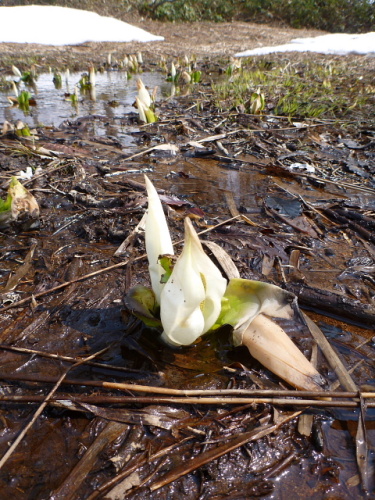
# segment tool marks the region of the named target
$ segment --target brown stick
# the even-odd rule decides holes
[[[18,446],[28,431],[32,426],[50,402],[69,371],[73,368],[85,363],[86,359],[90,360],[108,350],[106,347],[105,349],[93,354],[87,358],[83,359],[72,366],[68,367],[65,371],[57,381],[47,396],[43,396],[43,403],[39,407],[27,425],[23,429],[17,437],[10,446],[0,461],[0,470]]]
[[[179,465],[166,474],[159,480],[150,485],[150,489],[152,492],[166,485],[191,472],[202,466],[247,443],[253,441],[260,439],[270,434],[279,428],[285,423],[293,419],[302,412],[297,412],[292,415],[285,418],[277,424],[268,424],[237,436],[226,443],[208,451],[191,459],[186,463]]]
[[[367,399],[375,398],[375,392],[344,391],[314,391],[292,390],[263,390],[241,389],[192,389],[188,390],[128,383],[121,383],[91,380],[69,379],[63,379],[62,384],[98,387],[123,391],[134,393],[135,392],[160,394],[174,396],[196,397],[201,396],[241,396],[264,397],[293,397],[326,398],[330,397],[337,398],[354,398],[361,397]],[[12,374],[0,374],[0,380],[15,380],[25,382],[54,383],[58,380],[54,377],[50,377],[34,375]]]
[[[48,399],[48,404],[58,404],[68,408],[70,407],[71,403],[112,404],[118,404],[123,405],[132,404],[193,404],[212,405],[269,404],[285,406],[311,407],[332,408],[330,407],[351,408],[356,408],[360,406],[360,401],[356,400],[344,401],[340,400],[332,401],[308,399],[294,399],[270,397],[183,397],[131,396],[117,396],[96,395],[94,396],[62,394],[53,396]],[[5,403],[36,403],[45,400],[45,396],[35,395],[27,395],[23,396],[13,395],[0,396],[0,402]],[[375,407],[375,402],[367,403],[368,408]]]
[[[304,313],[302,313],[303,318],[307,325],[309,329],[311,334],[318,345],[322,351],[328,362],[332,368],[335,372],[342,386],[348,391],[358,391],[357,385],[355,383],[348,372],[345,366],[324,335],[318,326]]]

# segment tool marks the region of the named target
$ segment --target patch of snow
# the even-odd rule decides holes
[[[314,52],[324,54],[334,54],[338,55],[355,54],[375,54],[375,32],[370,32],[365,34],[332,34],[324,35],[312,38],[296,38],[289,43],[273,47],[262,47],[242,52],[235,54],[235,57],[245,57],[257,55],[264,55],[276,52],[289,52],[293,51],[302,52]]]
[[[32,6],[0,7],[0,42],[23,43],[34,43],[48,45],[75,45],[87,42],[129,42],[133,41],[144,42],[159,41],[165,38],[153,35],[144,30],[114,18],[100,16],[93,12],[57,6]]]

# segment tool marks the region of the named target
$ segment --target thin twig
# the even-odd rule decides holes
[[[50,402],[69,371],[77,366],[81,365],[108,350],[108,346],[100,351],[91,355],[86,358],[79,361],[75,364],[67,368],[55,384],[47,396],[43,397],[43,402],[34,414],[32,418],[29,422],[23,429],[17,437],[10,446],[7,451],[3,456],[0,461],[0,471],[1,469],[18,446],[28,431],[33,425],[46,407]]]
[[[201,455],[194,456],[190,460],[182,462],[179,466],[173,467],[171,471],[167,472],[163,477],[150,485],[149,488],[152,492],[166,485],[208,463],[228,453],[249,442],[258,440],[272,433],[278,429],[284,424],[292,420],[302,412],[297,412],[284,418],[278,424],[267,424],[248,432],[243,433],[233,438],[228,442],[215,448],[209,450]]]
[[[135,392],[159,394],[171,396],[182,396],[187,397],[194,396],[241,396],[264,397],[290,397],[294,398],[298,397],[319,398],[356,398],[361,397],[365,399],[370,399],[375,398],[375,392],[345,391],[322,391],[284,390],[232,389],[177,389],[165,387],[142,385],[138,384],[110,382],[94,380],[64,379],[62,384],[97,387],[134,393]],[[15,380],[25,382],[56,383],[56,378],[36,375],[12,374],[0,374],[0,379],[5,380]]]
[[[67,408],[76,409],[73,403],[104,404],[114,404],[118,405],[151,404],[155,405],[164,404],[172,404],[211,405],[215,406],[220,405],[238,405],[242,404],[249,405],[267,404],[284,406],[288,406],[329,408],[333,407],[344,408],[356,408],[360,407],[360,403],[359,399],[346,401],[338,400],[290,399],[286,397],[214,397],[183,397],[171,396],[167,397],[157,396],[109,396],[96,394],[92,396],[72,394],[64,394],[66,393],[51,396],[47,403],[54,405],[58,404]],[[22,396],[9,394],[5,396],[0,396],[0,403],[36,403],[44,401],[45,396],[35,395],[28,395]],[[375,402],[371,402],[366,404],[369,409],[375,407]]]
[[[127,260],[92,272],[65,282],[61,284],[44,291],[36,293],[30,296],[13,303],[7,306],[0,308],[0,313],[10,309],[15,308],[27,303],[32,300],[37,299],[41,297],[54,292],[65,288],[70,285],[96,276],[103,273],[126,266],[130,262]],[[238,218],[238,216],[228,219],[202,231],[197,234],[202,235],[230,222]],[[147,254],[145,253],[141,255],[132,259],[132,262],[137,262],[142,260],[146,258]],[[179,240],[172,245],[179,245],[185,240]]]
[[[142,457],[142,463],[137,462],[131,466],[120,472],[114,477],[99,487],[89,496],[87,500],[93,500],[99,496],[102,493],[106,491],[110,488],[114,486],[135,471],[141,466],[145,463],[150,463],[159,458],[161,458],[169,454],[172,450],[181,445],[192,439],[192,436],[187,436],[179,441],[158,451],[151,455],[146,452]]]
[[[0,344],[0,349],[8,350],[13,352],[17,352],[25,354],[29,354],[52,359],[56,359],[60,361],[71,363],[76,363],[84,358],[78,357],[74,357],[45,352],[33,349],[29,349],[20,347],[11,346]],[[92,361],[88,361],[86,364],[89,366],[93,366],[107,370],[123,371],[129,373],[145,373],[145,370],[130,368],[124,366],[120,366]]]

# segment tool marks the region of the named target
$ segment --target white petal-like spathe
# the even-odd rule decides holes
[[[155,188],[146,175],[145,180],[148,198],[148,209],[145,227],[145,242],[149,265],[149,272],[153,291],[159,304],[161,299],[160,297],[162,289],[164,285],[160,283],[162,274],[164,274],[164,270],[158,261],[160,255],[165,254],[173,254],[174,250],[167,223],[159,196]]]
[[[138,78],[136,83],[138,91],[138,92],[137,96],[142,103],[143,103],[144,107],[149,108],[151,105],[151,97],[143,82],[140,78]]]
[[[144,123],[147,123],[147,118],[145,112],[145,107],[142,101],[137,97],[136,98],[136,104],[139,116],[140,121]]]
[[[221,300],[224,294],[227,282],[222,276],[219,270],[205,253],[190,220],[185,218],[185,242],[183,250],[175,265],[172,273],[161,294],[161,319],[164,330],[163,337],[166,341],[176,345],[188,345],[192,343],[200,336],[211,328],[220,314],[221,306]]]

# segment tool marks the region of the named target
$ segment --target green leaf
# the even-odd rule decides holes
[[[127,309],[138,318],[144,322],[147,326],[156,328],[161,327],[161,322],[158,316],[159,306],[158,306],[154,292],[149,288],[141,285],[137,285],[129,290],[124,300]]]
[[[163,254],[165,255],[160,255],[159,260],[159,262],[162,267],[165,271],[166,272],[161,275],[160,283],[161,283],[165,284],[169,279],[172,273],[176,260],[176,256],[168,254]]]
[[[20,109],[26,109],[26,111],[29,107],[29,102],[32,96],[31,95],[28,91],[22,91],[18,97],[17,99],[20,107],[22,108]]]
[[[6,198],[5,200],[1,199],[0,200],[0,212],[5,212],[9,210],[10,210],[11,206],[12,199],[9,193],[8,193]]]
[[[240,336],[243,326],[250,324],[253,319],[261,312],[274,317],[289,318],[292,314],[292,310],[290,305],[295,299],[294,295],[274,285],[258,281],[234,278],[229,281],[226,291],[222,300],[222,308],[214,327],[217,328],[225,324],[231,325],[238,331]]]
[[[154,123],[157,121],[157,117],[153,111],[149,108],[148,108],[144,110],[146,116],[147,122],[148,123]]]
[[[193,83],[199,83],[201,80],[202,71],[196,70],[192,72],[191,77]]]

